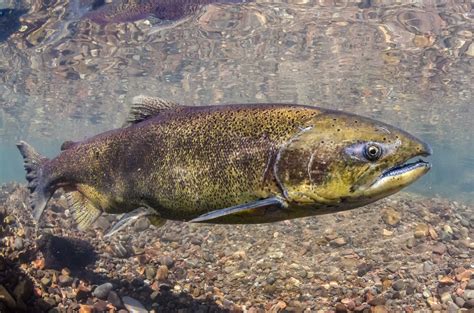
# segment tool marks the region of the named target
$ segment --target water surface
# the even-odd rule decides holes
[[[398,126],[428,141],[434,149],[433,170],[411,189],[426,195],[436,194],[465,202],[474,202],[474,158],[472,154],[474,142],[474,109],[472,105],[472,72],[474,57],[472,4],[468,1],[316,1],[306,0],[284,1],[253,1],[211,4],[198,8],[185,17],[170,21],[163,21],[152,15],[129,22],[113,23],[97,23],[86,16],[100,8],[101,2],[82,0],[39,2],[25,1],[0,1],[0,11],[9,13],[0,15],[0,25],[11,25],[0,30],[0,182],[15,180],[23,181],[22,161],[13,144],[20,139],[30,141],[43,153],[54,156],[63,140],[78,140],[108,129],[121,126],[127,115],[132,97],[141,94],[164,97],[188,105],[198,105],[224,103],[287,102],[319,106],[349,111],[375,118]]]

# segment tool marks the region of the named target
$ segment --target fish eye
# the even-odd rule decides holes
[[[371,161],[375,161],[379,159],[381,157],[382,153],[382,148],[379,146],[374,144],[370,144],[368,145],[367,145],[364,151],[364,155],[367,160]]]

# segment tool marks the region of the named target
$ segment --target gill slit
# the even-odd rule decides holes
[[[281,157],[282,152],[292,143],[298,139],[303,133],[313,128],[313,126],[309,126],[304,128],[300,128],[300,132],[298,132],[295,136],[291,138],[281,146],[277,153],[275,162],[273,166],[273,170],[275,178],[279,187],[282,192],[285,199],[289,200],[288,197],[288,192],[286,188],[284,186],[278,174],[278,164]]]

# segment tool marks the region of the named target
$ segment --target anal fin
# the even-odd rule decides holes
[[[82,231],[85,230],[101,215],[102,211],[99,209],[88,199],[79,191],[73,191],[66,194],[67,199],[70,208],[74,219],[77,224],[78,229]]]

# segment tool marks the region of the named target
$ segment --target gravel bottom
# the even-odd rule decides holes
[[[117,220],[116,216],[104,215],[86,232],[76,231],[63,195],[59,194],[52,199],[43,220],[37,229],[27,208],[27,190],[23,185],[10,184],[0,186],[0,312],[259,312],[474,312],[474,231],[474,207],[436,198],[425,198],[405,193],[401,193],[360,209],[335,214],[260,225],[199,225],[170,221],[160,228],[154,227],[144,218],[111,239],[103,239],[103,233]]]

